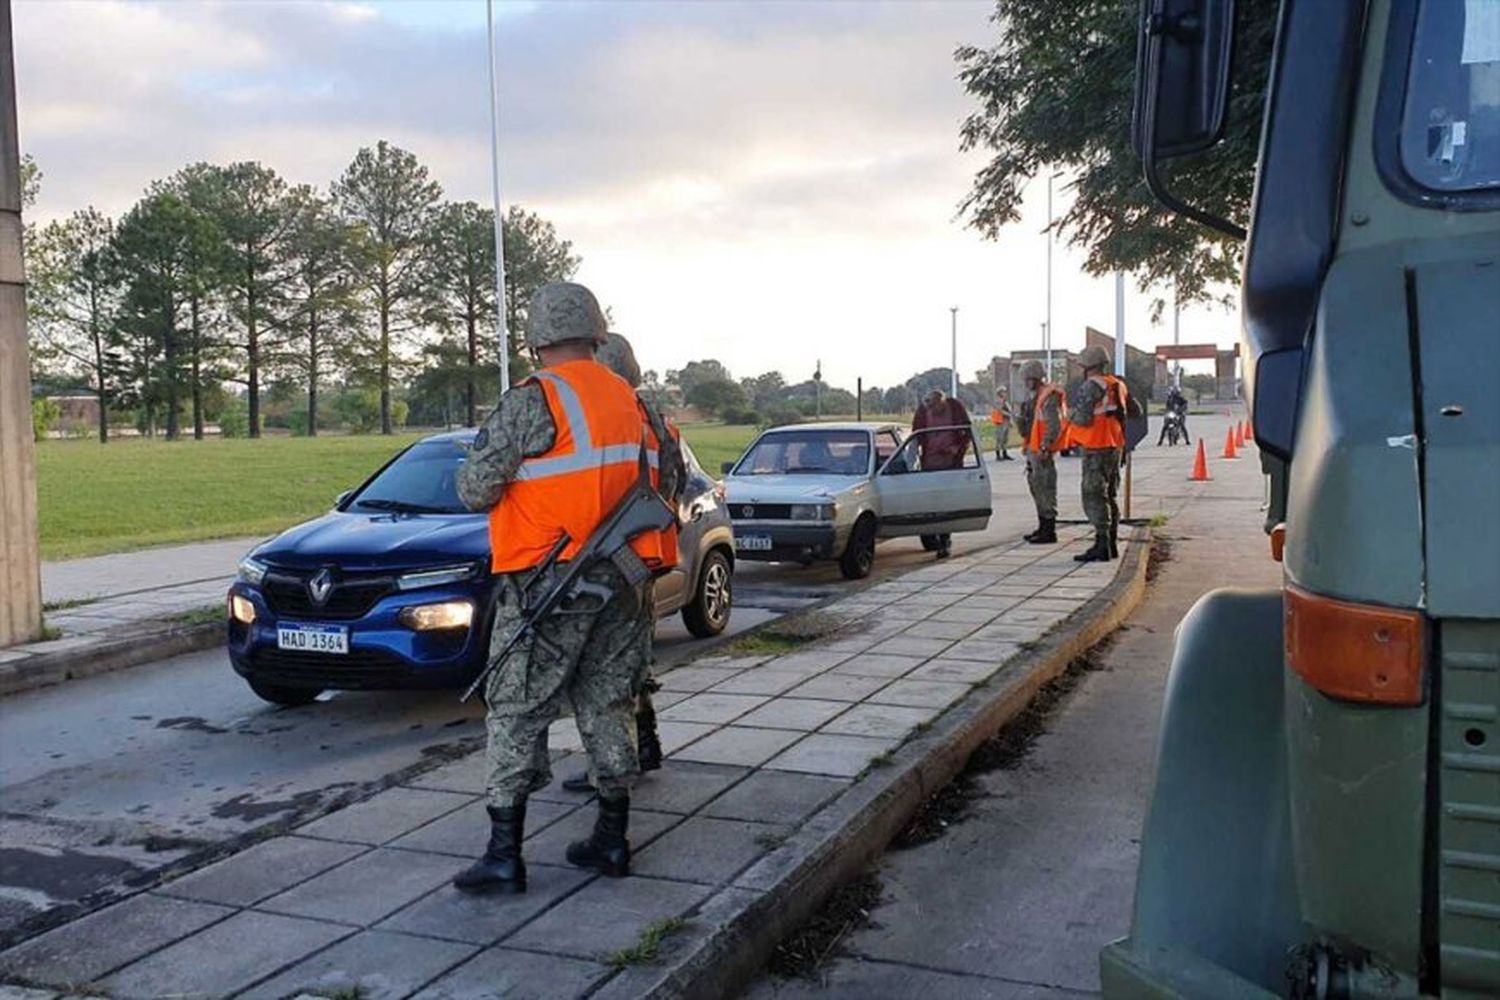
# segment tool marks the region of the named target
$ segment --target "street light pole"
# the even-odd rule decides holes
[[[492,191],[494,218],[495,264],[496,330],[499,350],[500,386],[502,394],[510,388],[509,366],[510,352],[506,313],[504,248],[503,243],[503,221],[499,177],[499,109],[494,20],[494,0],[487,0],[487,25],[492,171]]]
[[[951,389],[950,394],[951,398],[958,399],[957,343],[956,322],[958,306],[951,306],[950,310],[951,322]]]
[[[1046,317],[1043,332],[1047,377],[1049,382],[1053,381],[1052,362],[1052,259],[1053,183],[1056,173],[1048,175],[1046,208],[1047,214],[1047,224],[1045,229],[1046,245],[1046,300],[1045,305]]]

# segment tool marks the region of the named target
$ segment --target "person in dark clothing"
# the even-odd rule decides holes
[[[1176,415],[1179,430],[1183,437],[1186,444],[1191,445],[1191,439],[1186,423],[1188,407],[1188,403],[1184,395],[1177,386],[1172,386],[1169,390],[1165,404],[1165,408],[1167,413]],[[1162,444],[1165,439],[1167,431],[1166,421],[1164,421],[1162,430],[1159,434],[1158,445]]]
[[[940,390],[935,389],[926,393],[913,418],[912,432],[933,428],[946,428],[923,435],[919,442],[920,463],[923,470],[939,470],[962,468],[964,454],[969,445],[971,432],[971,417],[961,401],[949,397]],[[951,556],[951,534],[932,535],[936,557],[941,560]]]

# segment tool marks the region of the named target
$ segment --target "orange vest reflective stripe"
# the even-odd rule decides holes
[[[1051,451],[1056,452],[1066,448],[1067,427],[1063,393],[1058,387],[1049,383],[1043,383],[1039,386],[1035,399],[1032,414],[1032,420],[1027,445],[1028,450],[1037,454],[1043,453],[1042,443],[1044,434],[1043,419],[1043,405],[1049,397],[1054,395],[1058,397],[1059,436],[1053,443]]]
[[[1111,375],[1095,375],[1088,378],[1104,390],[1104,396],[1095,407],[1092,422],[1087,426],[1073,425],[1070,430],[1070,439],[1073,443],[1086,449],[1095,450],[1124,448],[1125,441],[1122,422],[1127,390],[1123,381]]]
[[[488,517],[492,570],[498,573],[518,572],[539,565],[564,532],[572,539],[559,558],[569,560],[636,481],[641,450],[646,446],[648,463],[654,470],[659,460],[637,397],[629,385],[603,365],[591,360],[577,360],[541,370],[528,381],[542,388],[555,428],[555,442],[545,454],[526,458]],[[650,532],[631,543],[637,554],[653,568],[661,566],[664,541],[662,535]]]

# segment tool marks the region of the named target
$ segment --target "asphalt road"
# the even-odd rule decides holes
[[[264,704],[233,674],[222,651],[207,651],[0,700],[0,936],[38,913],[116,889],[206,849],[230,845],[246,835],[291,822],[386,782],[393,775],[438,764],[479,745],[483,735],[476,706],[460,706],[452,692],[335,693],[302,708],[282,709]],[[735,631],[850,590],[833,563],[813,566],[742,564],[737,580]],[[987,531],[955,537],[956,554],[1016,538],[1035,524],[1020,461],[991,464],[996,513]],[[1148,516],[1159,506],[1150,483],[1159,478],[1168,497],[1185,476],[1190,456],[1182,449],[1155,454],[1148,448],[1139,461],[1137,515]],[[872,582],[932,561],[913,538],[882,544]],[[705,649],[673,619],[659,630],[659,655],[663,670]],[[1077,462],[1060,461],[1063,517],[1078,516]]]

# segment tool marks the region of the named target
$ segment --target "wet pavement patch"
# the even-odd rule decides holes
[[[128,859],[64,848],[37,850],[21,847],[0,847],[0,886],[39,893],[58,901],[78,900],[141,871],[141,866]]]
[[[182,716],[163,719],[157,722],[156,729],[175,729],[183,731],[207,733],[212,734],[224,734],[230,732],[228,729],[212,725],[201,718],[190,716]]]
[[[329,793],[353,787],[352,783],[345,782],[331,785],[326,788],[296,793],[289,798],[263,801],[257,800],[251,793],[242,793],[214,806],[211,812],[214,817],[224,819],[237,819],[252,822],[285,813],[299,815],[320,808]]]
[[[818,972],[833,958],[840,954],[840,946],[852,931],[875,926],[870,914],[882,903],[883,887],[875,871],[866,871],[863,875],[835,891],[814,915],[778,945],[767,965],[767,970],[774,975],[786,979],[796,978],[816,980]]]

